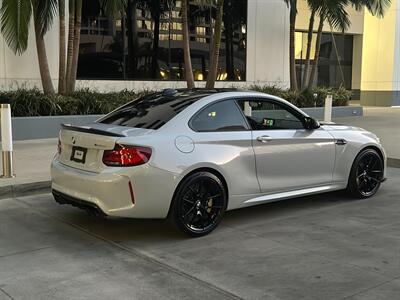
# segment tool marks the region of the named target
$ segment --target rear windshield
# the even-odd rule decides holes
[[[175,91],[171,92],[161,92],[148,95],[133,101],[121,107],[107,115],[102,120],[101,118],[100,123],[148,129],[158,129],[165,124],[184,109],[198,100],[210,94],[208,93],[201,93],[198,91]]]

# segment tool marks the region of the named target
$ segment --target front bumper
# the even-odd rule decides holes
[[[137,218],[165,218],[168,213],[170,205],[179,177],[175,174],[146,165],[129,168],[110,168],[100,173],[89,172],[73,168],[60,163],[56,157],[52,163],[51,167],[52,189],[55,193],[55,199],[70,204],[86,209],[88,205],[95,208],[104,215],[120,217]]]

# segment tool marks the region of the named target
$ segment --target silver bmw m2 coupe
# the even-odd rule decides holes
[[[226,211],[259,204],[306,195],[345,189],[355,197],[366,198],[375,195],[385,177],[386,159],[384,149],[375,135],[362,129],[333,123],[322,125],[285,100],[262,93],[243,91],[215,90],[178,90],[168,89],[130,102],[87,126],[64,125],[60,131],[58,152],[52,163],[51,170],[53,196],[59,204],[70,204],[96,214],[107,216],[135,218],[169,218],[182,230],[192,236],[201,236],[209,233],[217,227]]]

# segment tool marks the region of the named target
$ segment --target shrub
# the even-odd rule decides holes
[[[0,103],[11,103],[12,114],[17,117],[22,116],[26,117],[33,116],[69,115],[105,114],[124,104],[150,92],[146,91],[138,92],[125,90],[120,92],[100,93],[86,89],[75,92],[67,96],[53,95],[45,95],[37,89],[27,90],[23,89],[12,91],[4,91],[0,92]]]
[[[118,92],[114,92],[102,93],[87,89],[80,90],[66,96],[54,95],[44,95],[39,89],[20,89],[13,91],[0,91],[0,103],[11,103],[12,114],[16,117],[64,115],[105,114],[126,103],[151,92],[147,90],[141,91],[133,91],[125,90]],[[296,91],[296,92],[286,89],[282,89],[275,86],[265,86],[253,85],[249,89],[278,96],[290,102],[299,107],[306,107],[323,106],[324,100],[328,94],[333,94],[333,106],[347,106],[351,97],[351,92],[343,88],[336,89],[332,88],[317,88],[312,90]],[[317,93],[317,97],[313,96]]]
[[[333,99],[333,106],[347,106],[352,96],[352,91],[347,90],[343,87],[335,88],[319,87],[308,90],[308,89],[300,91],[292,91],[288,89],[282,89],[275,86],[264,86],[254,85],[249,88],[253,90],[270,94],[284,99],[301,108],[306,107],[319,107],[324,106],[325,100],[328,94],[332,95]]]

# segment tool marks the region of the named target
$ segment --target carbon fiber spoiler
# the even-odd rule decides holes
[[[125,137],[125,135],[120,134],[107,131],[98,129],[92,128],[88,126],[76,126],[69,124],[61,124],[61,128],[66,130],[80,132],[88,133],[106,136],[119,137]]]

